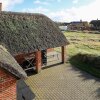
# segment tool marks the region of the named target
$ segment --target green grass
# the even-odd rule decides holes
[[[66,37],[70,39],[71,38],[83,40],[87,40],[92,39],[97,41],[100,40],[100,34],[96,34],[86,33],[79,32],[81,33],[73,32],[64,32],[64,34]]]
[[[67,52],[69,53],[67,53],[69,57],[73,56],[78,53],[82,53],[93,54],[100,55],[100,34],[96,34],[84,33],[68,32],[64,32],[64,34],[69,41],[70,43],[67,47]]]
[[[87,54],[91,54],[99,56],[100,54],[100,34],[96,34],[84,33],[80,32],[82,33],[72,32],[64,32],[64,34],[70,43],[67,47],[67,52],[66,50],[68,57],[69,55],[69,59],[73,57],[73,56],[78,54],[79,53]],[[95,76],[100,78],[100,68],[99,70],[94,67],[91,67],[91,66],[81,62],[79,62],[75,59],[71,60],[69,62],[76,67],[78,67],[78,68],[87,72]],[[59,47],[57,50],[59,51]]]
[[[77,54],[78,53],[82,53],[93,54],[100,55],[99,47],[95,47],[87,45],[79,44],[71,44],[66,48],[68,48],[67,51],[68,49],[67,53],[68,51],[68,56],[71,57]]]

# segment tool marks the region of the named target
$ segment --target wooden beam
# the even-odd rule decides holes
[[[61,49],[61,58],[62,56],[61,60],[62,58],[62,63],[65,63],[66,61],[66,46],[62,46]]]
[[[41,51],[37,51],[35,55],[36,55],[36,71],[38,74],[41,70],[42,66],[41,60],[42,62],[41,55]]]

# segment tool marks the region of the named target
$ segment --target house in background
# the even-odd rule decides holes
[[[90,26],[88,22],[86,21],[78,21],[74,22],[71,22],[68,26],[68,30],[80,30],[78,31],[83,30],[89,30],[90,28]]]

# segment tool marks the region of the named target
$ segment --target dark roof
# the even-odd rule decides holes
[[[26,78],[27,76],[25,72],[24,71],[16,61],[6,49],[1,45],[0,46],[0,67],[6,70],[14,75],[19,78]]]
[[[83,23],[87,23],[87,21],[74,21],[69,24],[78,24]]]
[[[57,47],[64,46],[68,44],[68,42],[63,34],[53,21],[47,17],[41,14],[24,13],[10,12],[0,12],[0,44],[4,45],[8,50],[11,54],[21,53],[24,52],[28,52],[40,50],[44,50],[44,49]]]
[[[35,96],[35,95],[31,90],[29,86],[27,86],[27,85],[23,80],[19,80],[18,82],[17,80],[17,100],[34,100]]]
[[[83,22],[77,21],[75,22],[71,22],[71,24],[78,24]]]

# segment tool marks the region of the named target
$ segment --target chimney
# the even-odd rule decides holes
[[[2,11],[2,3],[0,3],[0,11]]]

